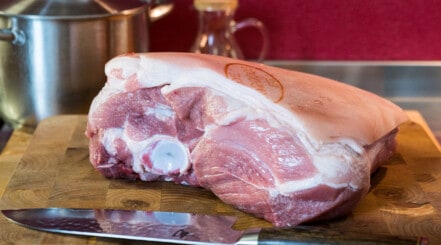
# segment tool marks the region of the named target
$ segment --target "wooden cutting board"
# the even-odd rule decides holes
[[[239,218],[234,228],[241,229],[271,225],[269,223],[238,211],[220,201],[210,191],[167,183],[147,183],[138,181],[110,180],[103,177],[90,165],[88,158],[88,142],[84,135],[86,120],[84,115],[54,116],[41,122],[33,134],[28,134],[18,131],[14,133],[0,157],[0,209],[51,207],[112,208],[168,211],[234,215]],[[372,176],[372,189],[350,216],[318,225],[349,231],[361,231],[377,234],[430,237],[432,244],[441,244],[441,154],[424,129],[418,123],[410,122],[401,126],[398,138],[398,152]],[[27,229],[11,223],[0,215],[0,242],[15,244],[120,244],[124,241],[109,239],[80,237],[46,233]]]

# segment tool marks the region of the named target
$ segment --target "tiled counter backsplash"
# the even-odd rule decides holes
[[[441,1],[431,0],[386,0],[239,0],[239,7],[236,12],[236,20],[251,17],[257,18],[264,22],[269,30],[270,38],[270,50],[266,59],[277,60],[441,60]],[[171,14],[153,23],[151,27],[150,47],[151,51],[188,51],[195,37],[197,28],[197,14],[192,5],[192,0],[174,0],[175,7]],[[239,31],[236,36],[245,54],[248,59],[255,59],[258,55],[261,43],[259,33],[252,29]]]

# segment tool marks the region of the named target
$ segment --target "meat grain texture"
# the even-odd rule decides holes
[[[368,191],[370,184],[370,174],[395,152],[395,136],[400,124],[409,119],[403,110],[387,100],[366,91],[332,80],[312,75],[224,57],[186,53],[144,53],[119,56],[108,62],[105,69],[108,80],[93,102],[89,112],[86,134],[90,140],[90,160],[94,167],[107,177],[116,178],[139,179],[145,181],[166,181],[209,189],[224,202],[244,211],[265,219],[277,226],[294,226],[305,222],[338,217],[350,213]]]

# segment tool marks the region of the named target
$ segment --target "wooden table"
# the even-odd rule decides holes
[[[90,165],[88,158],[88,142],[84,135],[86,116],[82,115],[54,116],[43,121],[33,133],[15,130],[6,147],[0,156],[0,209],[47,207],[111,208],[193,212],[212,214],[218,213],[238,216],[238,221],[234,227],[238,229],[263,226],[270,227],[269,223],[238,211],[222,203],[210,191],[166,183],[145,183],[138,181],[110,180],[103,177]],[[398,152],[372,176],[372,189],[350,216],[322,224],[332,228],[350,231],[360,231],[378,234],[414,236],[423,236],[431,238],[431,244],[441,244],[441,154],[419,113],[409,112],[413,120],[401,126],[398,136]],[[24,228],[8,221],[0,214],[0,241],[12,244],[121,244],[121,240],[81,237],[40,232]]]

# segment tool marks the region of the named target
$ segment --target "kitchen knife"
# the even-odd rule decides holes
[[[291,228],[259,228],[243,231],[231,229],[237,217],[170,212],[158,212],[103,209],[78,209],[56,208],[42,208],[35,209],[2,210],[3,215],[13,222],[26,227],[43,231],[68,234],[113,238],[149,241],[182,244],[306,244],[393,244],[397,245],[412,244],[428,244],[428,238],[406,238],[372,235],[357,233],[349,233],[310,226],[299,226]]]

